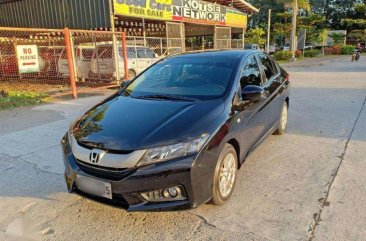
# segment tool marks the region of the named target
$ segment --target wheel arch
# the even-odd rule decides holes
[[[240,156],[241,156],[240,150],[240,146],[238,141],[234,138],[230,139],[227,143],[233,146],[236,152],[238,163],[238,168],[242,167],[241,166],[241,161],[239,160],[241,160]]]

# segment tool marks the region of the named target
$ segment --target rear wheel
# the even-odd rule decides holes
[[[238,167],[238,161],[236,152],[232,145],[226,143],[220,155],[216,166],[213,180],[212,191],[212,203],[215,205],[223,205],[225,201],[229,199],[232,194],[235,185],[236,179],[236,174]]]
[[[280,118],[279,121],[278,129],[276,130],[274,134],[278,135],[282,135],[284,134],[287,127],[288,119],[288,106],[286,101],[283,105]]]

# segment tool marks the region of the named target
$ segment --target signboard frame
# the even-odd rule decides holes
[[[247,14],[240,11],[234,8],[210,2],[199,0],[113,0],[114,10],[114,15],[119,16],[133,17],[138,18],[156,20],[166,21],[185,22],[197,24],[243,28],[247,28],[247,23],[248,19]]]

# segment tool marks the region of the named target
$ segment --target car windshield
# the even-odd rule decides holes
[[[230,80],[235,69],[236,64],[236,60],[231,60],[228,58],[218,58],[198,56],[193,57],[181,57],[169,58],[161,61],[151,67],[138,77],[123,91],[122,95],[138,98],[145,98],[161,96],[190,99],[198,99],[202,100],[218,98],[224,95],[229,85]]]

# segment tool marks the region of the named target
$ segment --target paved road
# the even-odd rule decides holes
[[[221,207],[204,205],[196,209],[176,212],[138,212],[130,213],[66,193],[63,178],[63,167],[58,144],[70,121],[104,97],[100,96],[35,107],[0,112],[0,240],[4,240],[7,226],[15,220],[29,220],[41,231],[43,240],[249,240],[366,240],[366,120],[366,62],[364,57],[360,63],[350,63],[348,58],[335,60],[322,66],[289,68],[292,84],[291,108],[288,132],[285,136],[271,136],[249,157],[239,172],[239,178],[232,199]]]

